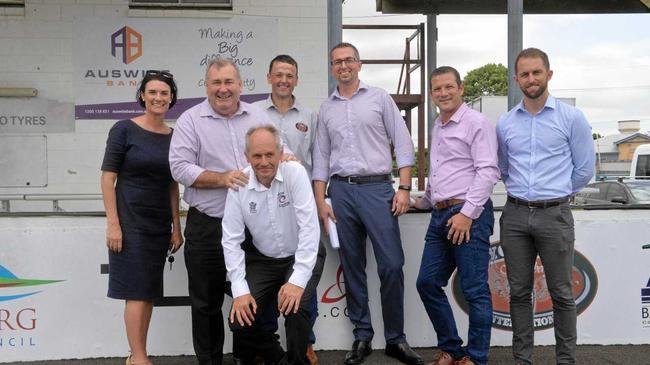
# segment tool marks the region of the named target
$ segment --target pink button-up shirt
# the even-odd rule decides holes
[[[459,199],[466,200],[460,212],[472,219],[478,218],[483,210],[483,206],[489,197],[495,184],[499,177],[499,171],[497,165],[497,141],[495,127],[484,115],[470,108],[464,102],[445,125],[438,117],[435,121],[429,154],[430,159],[429,174],[429,180],[423,204],[430,207],[437,202],[450,199]]]

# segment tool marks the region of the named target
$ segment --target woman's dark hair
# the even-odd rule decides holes
[[[146,85],[149,81],[155,80],[160,81],[166,83],[170,87],[172,99],[168,108],[172,108],[176,103],[177,99],[177,87],[174,81],[172,74],[164,70],[160,71],[156,70],[148,70],[139,85],[136,95],[136,99],[141,107],[145,107],[145,104],[141,96],[144,93]]]

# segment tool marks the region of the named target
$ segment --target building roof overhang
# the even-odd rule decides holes
[[[508,0],[376,0],[376,10],[385,14],[506,14]],[[650,13],[650,0],[523,0],[523,8],[524,14],[595,14],[618,13]]]

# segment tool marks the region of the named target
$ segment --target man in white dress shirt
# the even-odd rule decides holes
[[[241,353],[235,354],[244,365],[253,364],[257,354],[267,362],[278,364],[310,364],[305,356],[310,328],[309,317],[309,304],[323,269],[322,264],[316,265],[320,234],[316,207],[307,173],[303,166],[297,162],[281,163],[282,147],[279,132],[273,125],[252,128],[246,135],[246,156],[251,166],[243,171],[251,175],[248,184],[236,190],[229,190],[222,224],[223,236],[222,244],[228,276],[232,284],[233,304],[230,314],[230,326],[233,333],[234,347]],[[283,352],[273,335],[259,326],[259,316],[277,294],[278,310],[285,316],[287,352]],[[245,243],[246,229],[252,235],[252,244]]]

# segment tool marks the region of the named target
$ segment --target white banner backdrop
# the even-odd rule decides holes
[[[108,263],[105,245],[105,219],[100,217],[0,217],[0,362],[117,356],[126,356],[128,348],[123,325],[123,302],[106,298],[107,275],[101,273],[100,265]],[[576,222],[576,261],[574,273],[578,303],[578,343],[583,344],[644,344],[650,339],[649,304],[642,302],[641,293],[650,279],[650,251],[641,251],[650,236],[650,210],[612,211],[574,211]],[[413,214],[400,218],[405,256],[405,330],[412,347],[436,346],[436,337],[416,290],[415,285],[429,214]],[[345,289],[336,251],[329,248],[327,262],[319,287],[319,318],[316,324],[317,349],[347,349],[353,340],[344,297]],[[152,355],[193,354],[189,307],[183,306],[155,307],[149,338],[149,350]],[[495,322],[492,334],[492,345],[510,345],[511,333],[507,328],[507,300],[503,300],[504,290],[499,273],[501,262],[498,245],[499,235],[496,226],[490,277],[495,305]],[[378,280],[375,259],[368,258],[368,272],[371,312],[376,335],[372,343],[375,348],[384,348]],[[186,277],[182,252],[178,252],[172,271],[165,269],[165,296],[187,296]],[[554,344],[553,329],[544,321],[547,295],[541,283],[536,289],[536,344]],[[467,331],[467,316],[453,293],[451,280],[447,290],[461,335],[465,338]],[[231,336],[227,335],[224,351],[229,352],[231,348]],[[231,301],[225,300],[224,314],[228,311]],[[538,279],[544,272],[539,268]]]
[[[125,118],[141,112],[141,108],[135,103],[135,89],[147,70],[167,70],[173,74],[178,87],[179,102],[166,117],[173,119],[205,97],[204,77],[206,65],[211,58],[231,58],[239,67],[243,84],[243,94],[252,96],[268,92],[266,77],[269,62],[277,53],[278,20],[274,18],[235,17],[231,19],[166,19],[163,23],[159,19],[137,18],[82,18],[75,20],[73,41],[74,61],[73,78],[77,119],[114,119]]]

